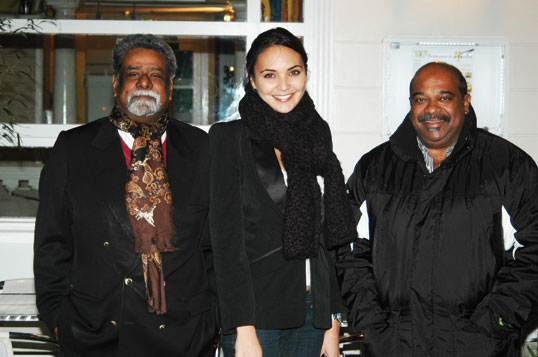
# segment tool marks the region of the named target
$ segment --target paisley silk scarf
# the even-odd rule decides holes
[[[148,311],[157,314],[166,314],[165,284],[164,279],[161,253],[178,250],[178,238],[173,218],[172,196],[165,168],[161,137],[167,128],[169,121],[168,114],[164,114],[156,123],[150,125],[133,121],[126,116],[116,104],[109,116],[110,121],[121,130],[129,133],[135,138],[131,153],[131,159],[128,177],[126,184],[126,206],[134,235],[134,252],[140,253],[144,271],[144,277],[148,302]]]

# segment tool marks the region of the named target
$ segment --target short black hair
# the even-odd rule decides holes
[[[268,48],[274,45],[278,45],[287,47],[298,53],[301,57],[306,71],[307,71],[307,64],[308,58],[303,45],[297,37],[287,30],[281,27],[277,27],[266,31],[260,34],[253,42],[247,54],[246,59],[247,78],[244,85],[248,85],[250,78],[254,76],[254,68],[259,54]]]
[[[164,41],[153,35],[147,34],[137,34],[133,35],[129,35],[118,42],[114,48],[113,53],[113,66],[114,74],[118,77],[124,61],[125,54],[129,51],[134,49],[141,48],[153,50],[163,55],[166,61],[169,77],[170,80],[174,78],[176,72],[177,66],[175,54],[169,45]]]
[[[412,89],[414,82],[415,78],[420,71],[429,66],[436,65],[440,66],[446,69],[452,73],[457,77],[458,81],[458,89],[461,94],[464,100],[466,94],[468,94],[467,82],[465,78],[461,72],[458,68],[454,66],[444,62],[429,62],[418,69],[412,79],[410,83],[409,90],[410,98],[412,95]]]

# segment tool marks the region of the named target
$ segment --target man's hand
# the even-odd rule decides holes
[[[262,349],[258,339],[256,333],[255,327],[251,325],[241,326],[236,328],[237,336],[235,346],[235,357],[262,357]]]
[[[339,345],[339,340],[340,326],[338,320],[332,320],[332,327],[326,331],[325,330],[324,338],[321,351],[320,356],[335,357],[340,356]]]

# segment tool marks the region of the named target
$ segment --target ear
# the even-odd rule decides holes
[[[249,76],[249,79],[250,83],[254,90],[258,89],[256,87],[256,86],[255,82],[252,76]]]
[[[173,81],[171,78],[170,82],[169,91],[169,102],[172,101],[173,91]]]
[[[113,74],[113,94],[115,98],[117,96],[118,80],[116,74]]]
[[[466,94],[464,98],[464,111],[466,115],[469,113],[469,108],[471,100],[471,98],[470,94]]]

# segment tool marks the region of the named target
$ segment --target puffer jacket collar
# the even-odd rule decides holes
[[[391,147],[395,154],[402,160],[408,162],[415,162],[425,171],[427,171],[425,166],[424,159],[416,141],[417,136],[414,128],[411,122],[410,113],[408,113],[398,128],[389,139]],[[465,117],[462,129],[459,137],[453,152],[442,164],[444,166],[452,165],[472,149],[475,140],[477,125],[477,119],[473,108],[470,104],[469,112]]]

